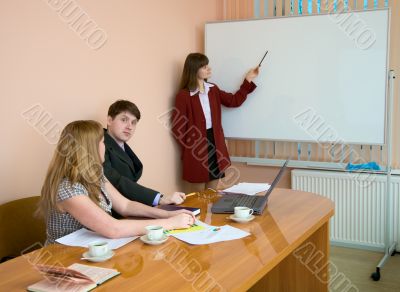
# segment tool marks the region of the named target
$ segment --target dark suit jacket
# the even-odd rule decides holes
[[[103,164],[105,176],[120,193],[128,199],[140,202],[151,206],[156,196],[159,192],[143,186],[137,183],[142,174],[143,166],[139,159],[128,145],[124,142],[125,152],[123,150],[109,134],[104,130],[104,141],[106,149],[105,152],[105,160]]]

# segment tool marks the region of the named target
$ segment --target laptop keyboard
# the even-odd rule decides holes
[[[252,208],[255,203],[257,199],[257,197],[246,195],[242,195],[244,196],[239,197],[235,200],[233,201],[232,206],[232,207],[239,206],[243,206],[247,207]]]

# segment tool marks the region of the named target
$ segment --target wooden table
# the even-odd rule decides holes
[[[0,291],[23,291],[31,284],[39,281],[42,277],[33,267],[34,263],[69,265],[76,262],[85,264],[118,269],[122,274],[100,286],[95,291],[168,291],[172,290],[185,291],[242,291],[246,290],[257,291],[328,291],[329,245],[329,219],[334,213],[334,204],[329,199],[310,193],[277,188],[271,195],[266,210],[254,220],[245,224],[232,222],[223,215],[210,213],[211,205],[217,196],[193,196],[186,201],[186,205],[201,207],[200,219],[208,224],[220,226],[227,224],[248,231],[252,235],[242,239],[199,246],[192,246],[171,237],[161,246],[149,246],[137,240],[117,250],[115,256],[106,262],[93,264],[79,259],[85,248],[69,247],[55,244],[21,256],[0,265]]]

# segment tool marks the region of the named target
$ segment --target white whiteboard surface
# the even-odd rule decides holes
[[[388,59],[389,10],[383,10],[352,12],[335,15],[316,15],[211,23],[206,23],[206,54],[209,58],[213,76],[209,81],[216,83],[223,91],[234,92],[238,89],[247,71],[258,64],[267,49],[269,53],[262,64],[260,74],[255,81],[258,87],[240,108],[223,108],[223,126],[226,137],[248,139],[344,143],[351,144],[385,144],[386,93],[387,89]]]

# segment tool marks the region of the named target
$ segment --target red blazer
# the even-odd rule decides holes
[[[181,157],[183,164],[183,179],[189,182],[196,183],[209,182],[208,153],[208,148],[206,130],[206,123],[198,93],[190,97],[190,90],[184,89],[178,92],[175,102],[175,107],[172,113],[172,132],[181,147]],[[221,104],[227,107],[239,107],[246,99],[248,94],[252,92],[256,87],[255,83],[244,80],[239,90],[234,94],[228,93],[221,90],[215,85],[209,89],[208,95],[209,99],[212,121],[213,132],[214,136],[219,170],[223,173],[231,164],[225,141],[221,120]]]

